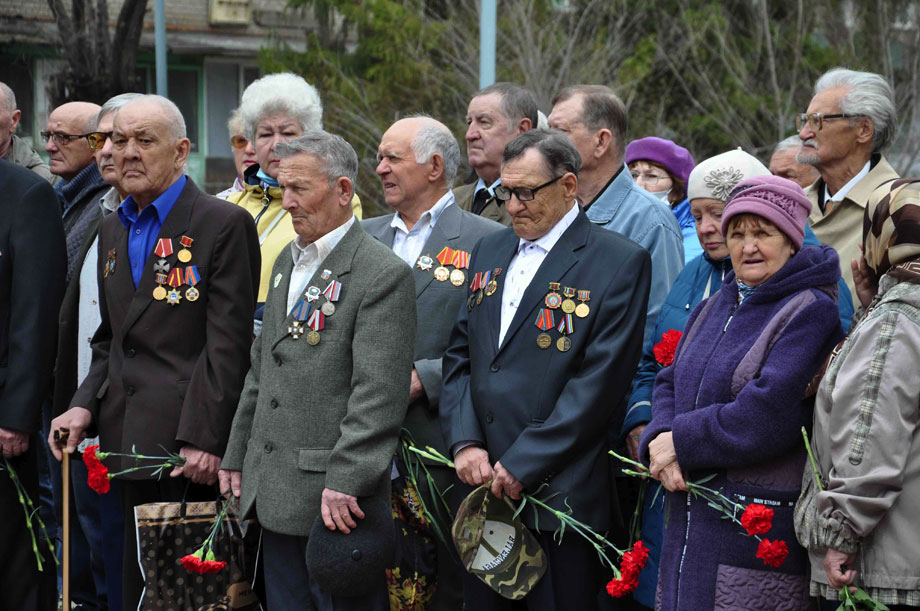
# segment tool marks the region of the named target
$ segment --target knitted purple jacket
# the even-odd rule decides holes
[[[812,401],[801,399],[808,384],[834,345],[843,337],[836,306],[836,284],[840,276],[837,253],[828,246],[812,246],[802,249],[739,306],[734,272],[728,274],[719,292],[697,306],[689,319],[673,365],[659,372],[654,392],[652,417],[639,445],[643,462],[649,463],[648,443],[662,432],[672,431],[678,462],[685,476],[694,481],[714,472],[717,476],[706,484],[744,504],[761,501],[774,509],[773,527],[764,538],[785,540],[791,552],[781,568],[769,568],[756,556],[758,541],[704,502],[683,492],[669,493],[659,579],[658,608],[670,610],[729,609],[809,609],[807,554],[797,545],[791,516],[799,491],[805,456],[800,428],[811,421]]]

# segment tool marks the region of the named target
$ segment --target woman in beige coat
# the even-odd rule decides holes
[[[816,491],[810,467],[805,471],[806,488],[796,508],[799,542],[808,547],[812,566],[811,592],[822,598],[822,608],[837,609],[840,589],[845,585],[859,586],[893,610],[920,608],[920,531],[915,522],[920,503],[920,345],[920,180],[898,179],[881,185],[869,199],[864,226],[864,260],[852,263],[856,287],[864,309],[858,312],[849,335],[833,353],[817,395],[814,419],[813,443],[824,490]]]

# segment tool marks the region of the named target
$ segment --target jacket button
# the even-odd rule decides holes
[[[360,561],[362,557],[362,554],[360,550],[356,549],[352,551],[351,556],[354,561]]]
[[[487,423],[492,423],[493,421],[493,415],[490,413],[488,413],[485,418]]]
[[[135,349],[132,348],[127,350],[125,354],[128,358],[132,358],[135,357],[136,353]]]
[[[276,365],[280,367],[282,365],[283,361],[281,357],[279,356],[275,356],[275,361]]]
[[[491,371],[493,372],[497,372],[500,370],[500,366],[497,364],[492,364],[490,368]]]
[[[266,443],[264,447],[265,452],[267,453],[271,453],[273,449],[273,447],[271,443]]]
[[[278,407],[278,403],[277,400],[273,399],[272,399],[270,403],[270,405],[272,409],[276,409]]]
[[[133,386],[129,386],[125,389],[125,393],[129,396],[133,396],[135,393],[135,387]]]

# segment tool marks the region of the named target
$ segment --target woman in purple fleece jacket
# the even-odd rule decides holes
[[[791,518],[806,460],[799,428],[811,420],[812,402],[804,397],[807,386],[834,345],[843,337],[836,306],[839,267],[836,252],[828,246],[802,246],[805,223],[812,206],[799,185],[785,179],[769,176],[744,180],[735,187],[723,212],[722,227],[734,267],[717,293],[697,306],[689,318],[673,364],[658,375],[652,401],[652,419],[642,435],[640,454],[654,476],[669,491],[656,608],[664,610],[740,609],[809,610],[807,554],[796,542]],[[716,476],[706,484],[744,505],[756,501],[774,509],[773,526],[766,538],[785,541],[791,552],[781,567],[772,568],[756,557],[758,541],[686,490],[685,480],[695,481],[714,472]]]

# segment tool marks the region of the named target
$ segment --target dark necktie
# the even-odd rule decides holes
[[[487,202],[490,198],[489,190],[483,188],[475,194],[472,206],[472,212],[477,215],[480,215]]]

